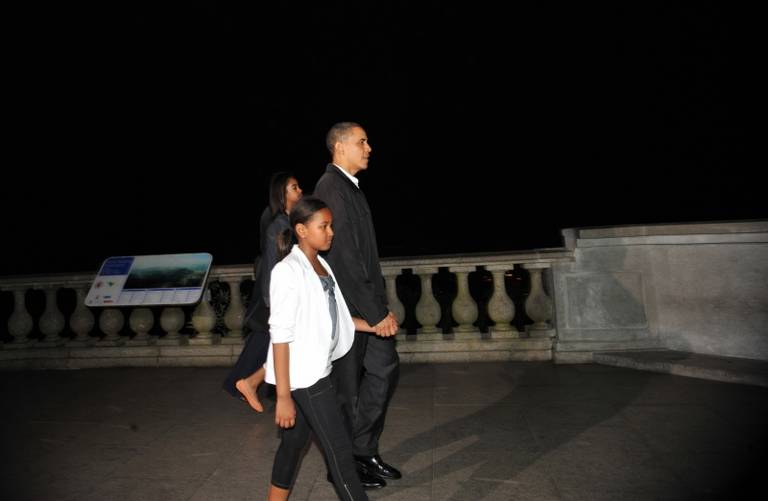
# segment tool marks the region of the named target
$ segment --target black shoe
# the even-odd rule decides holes
[[[355,455],[354,458],[359,470],[380,478],[395,479],[400,479],[402,476],[398,470],[392,466],[385,463],[379,455],[369,456],[361,456]]]
[[[378,477],[370,475],[362,471],[358,471],[358,475],[363,488],[366,490],[377,489],[382,488],[386,486],[386,482],[382,479]],[[333,479],[330,473],[327,473],[327,481],[333,484]]]

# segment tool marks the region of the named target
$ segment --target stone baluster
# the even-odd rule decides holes
[[[152,340],[148,333],[154,325],[154,315],[151,309],[146,307],[142,307],[140,308],[134,308],[129,317],[129,325],[131,329],[135,334],[126,344],[132,346],[147,346],[148,344],[152,344]]]
[[[243,343],[242,335],[243,329],[243,322],[245,310],[242,300],[240,289],[242,277],[225,278],[230,290],[230,302],[224,315],[224,322],[229,331],[221,340],[221,344],[239,344]]]
[[[44,311],[38,322],[40,330],[44,337],[41,341],[40,345],[51,346],[58,346],[64,344],[64,340],[60,335],[65,326],[65,317],[58,307],[57,300],[57,295],[58,287],[50,285],[42,288],[45,294],[45,306]]]
[[[542,280],[542,270],[550,267],[550,264],[531,263],[522,266],[529,271],[530,276],[531,290],[525,302],[525,307],[526,313],[535,323],[526,329],[532,337],[554,337],[554,331],[551,326],[551,322],[554,308],[552,299],[548,296],[544,290]]]
[[[125,321],[122,311],[116,308],[105,308],[99,317],[99,325],[100,329],[105,335],[99,342],[100,345],[116,345],[124,343],[119,333],[123,328]]]
[[[457,295],[452,304],[452,315],[455,321],[460,325],[454,330],[458,333],[472,332],[477,330],[473,323],[478,319],[478,307],[469,290],[468,273],[476,270],[476,266],[452,266],[448,269],[455,273],[457,282]]]
[[[69,320],[70,327],[76,336],[67,344],[78,345],[86,345],[91,343],[89,335],[95,324],[95,319],[93,313],[85,305],[84,300],[87,293],[86,289],[80,287],[75,288],[76,298],[76,306]]]
[[[177,346],[183,343],[179,331],[184,326],[185,316],[183,310],[179,307],[167,307],[163,309],[160,318],[160,322],[162,329],[167,333],[158,340],[158,345],[171,346]]]
[[[509,323],[514,319],[515,313],[515,307],[513,302],[507,293],[505,285],[505,272],[514,265],[508,264],[501,264],[497,265],[489,265],[485,268],[492,273],[493,281],[493,292],[488,304],[488,315],[495,324],[491,329],[491,334],[498,333],[503,336],[515,337],[519,337],[518,331]]]
[[[14,337],[13,342],[4,346],[9,347],[17,347],[22,348],[31,343],[27,336],[32,332],[34,325],[34,321],[26,307],[26,287],[21,286],[11,288],[14,296],[14,310],[7,323],[9,333]]]
[[[213,341],[212,329],[216,326],[216,315],[214,310],[210,303],[211,297],[210,289],[206,288],[200,301],[192,314],[192,324],[196,334],[188,340],[190,345],[211,345]]]
[[[433,335],[440,337],[437,325],[440,320],[441,314],[440,306],[434,296],[432,288],[432,275],[438,272],[438,267],[421,267],[414,268],[414,272],[419,276],[421,283],[421,295],[419,300],[416,305],[415,310],[417,320],[422,326],[418,333],[422,334]],[[421,336],[420,339],[425,339],[429,336]]]
[[[382,270],[385,278],[388,303],[389,310],[394,314],[397,319],[400,328],[398,332],[402,331],[402,324],[405,318],[405,309],[398,296],[396,290],[396,278],[400,273],[400,269],[385,269]]]

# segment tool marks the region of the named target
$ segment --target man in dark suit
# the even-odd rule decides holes
[[[394,336],[398,329],[397,318],[388,310],[384,280],[380,266],[375,232],[369,206],[356,177],[359,172],[367,169],[371,150],[365,131],[360,125],[352,122],[343,122],[334,125],[327,134],[326,143],[333,160],[316,184],[314,194],[327,203],[333,215],[334,241],[326,257],[333,269],[352,315],[365,319],[376,331],[376,335],[356,331],[353,347],[347,355],[333,363],[332,377],[347,424],[352,433],[354,455],[363,485],[369,489],[386,486],[385,479],[396,479],[402,476],[397,469],[383,461],[379,454],[379,438],[383,429],[387,408],[397,382],[399,371],[399,358],[395,349]]]

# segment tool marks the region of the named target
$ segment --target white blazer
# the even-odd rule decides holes
[[[295,244],[290,253],[272,269],[270,284],[270,315],[269,320],[271,343],[289,343],[290,360],[289,367],[291,390],[308,387],[330,374],[331,362],[345,355],[351,347],[354,339],[354,324],[341,291],[330,267],[322,257],[318,256],[319,261],[336,282],[335,295],[338,312],[338,342],[332,354],[332,322],[329,310],[327,295],[317,274],[306,256]],[[273,347],[270,343],[267,359],[265,380],[272,385],[276,383],[274,367]]]

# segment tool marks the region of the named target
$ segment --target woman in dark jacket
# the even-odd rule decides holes
[[[266,360],[270,342],[268,322],[269,314],[269,287],[271,270],[278,261],[277,238],[289,225],[288,213],[303,194],[296,178],[288,172],[278,172],[272,175],[270,183],[270,204],[264,210],[260,219],[260,247],[261,255],[257,262],[254,283],[249,303],[243,322],[247,335],[244,347],[236,363],[222,385],[231,395],[246,401],[256,412],[263,412],[263,407],[258,398],[257,391],[265,377],[264,364]]]

